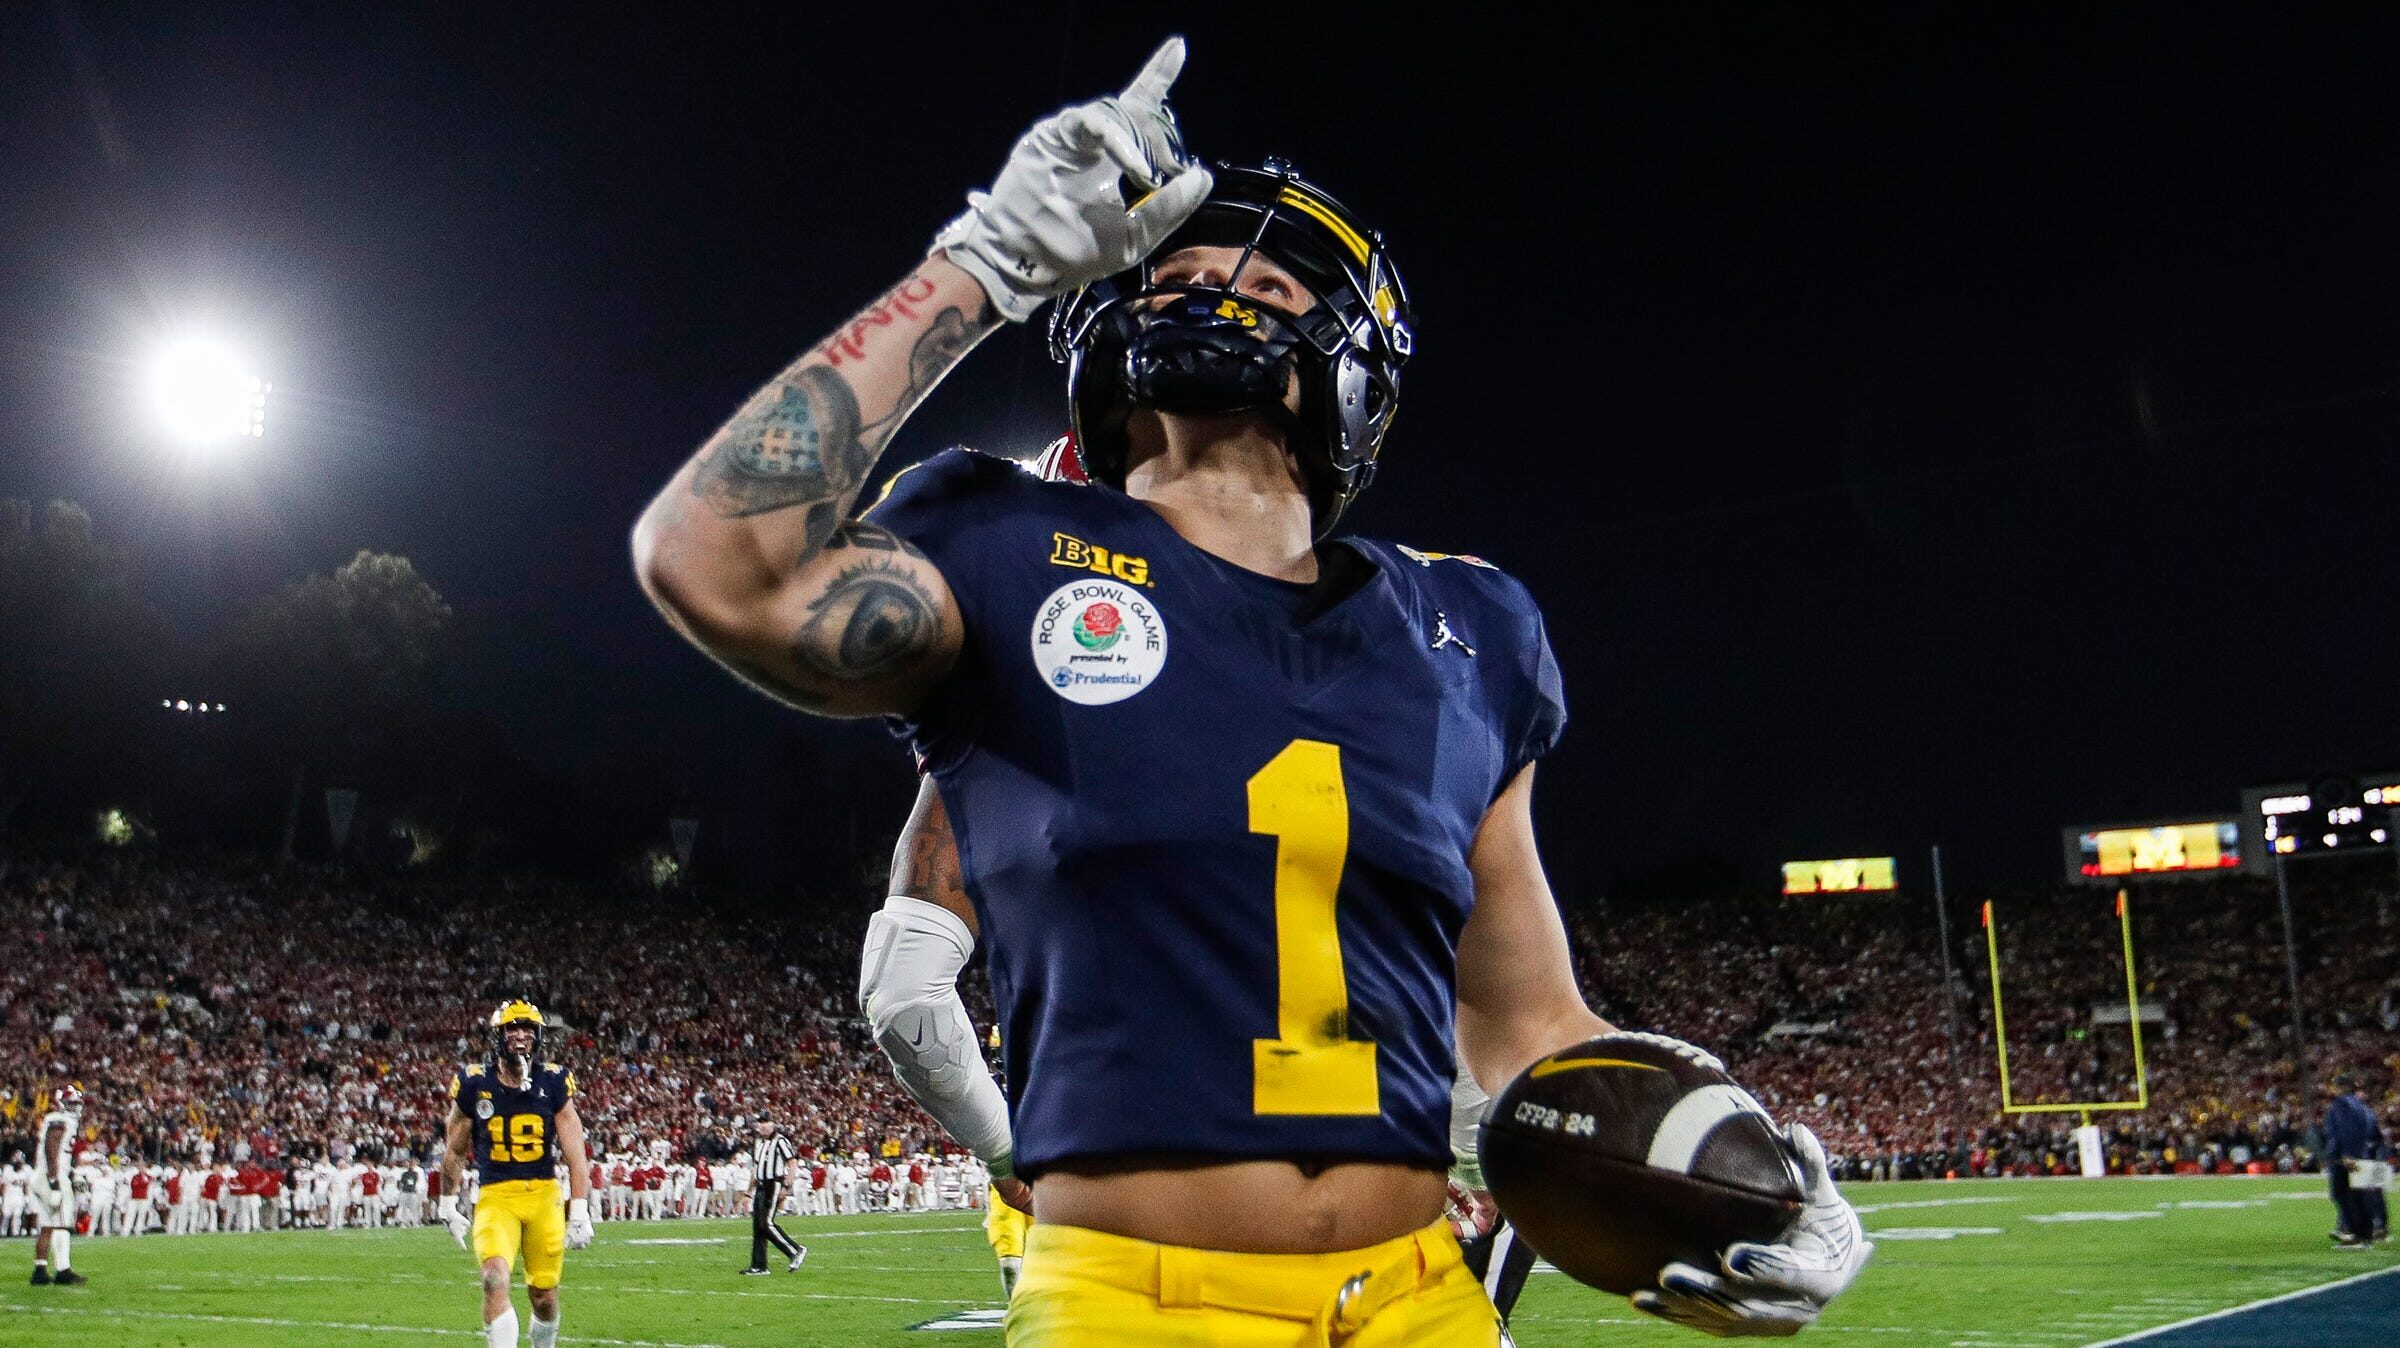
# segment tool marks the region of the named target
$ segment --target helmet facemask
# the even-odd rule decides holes
[[[1069,295],[1053,313],[1050,334],[1053,356],[1067,363],[1076,444],[1088,474],[1121,490],[1127,469],[1126,423],[1137,404],[1170,413],[1261,413],[1284,429],[1307,486],[1316,536],[1322,537],[1370,480],[1397,402],[1398,371],[1413,347],[1404,290],[1377,237],[1278,160],[1261,170],[1221,166],[1211,199],[1152,255],[1162,260],[1195,245],[1239,248],[1240,256],[1221,286],[1158,281],[1152,262]],[[1305,313],[1291,314],[1240,290],[1244,270],[1262,253],[1310,288],[1317,300]],[[1285,402],[1295,375],[1301,392],[1296,414]]]

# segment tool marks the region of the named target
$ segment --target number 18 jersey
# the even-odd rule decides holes
[[[1565,720],[1558,675],[1537,610],[1521,585],[1484,563],[1346,538],[1344,563],[1368,579],[1335,603],[1310,606],[1308,588],[1246,572],[1193,546],[1148,507],[1111,488],[1043,482],[1006,459],[953,450],[901,475],[867,517],[925,551],[947,578],[965,622],[959,664],[907,725],[943,796],[981,928],[1004,1032],[1017,1170],[1030,1176],[1069,1157],[1173,1153],[1226,1157],[1368,1158],[1447,1168],[1457,940],[1474,899],[1467,858],[1483,816],[1505,784],[1553,745]]]
[[[472,1146],[481,1185],[514,1180],[547,1180],[555,1178],[555,1167],[561,1156],[556,1138],[556,1116],[577,1094],[573,1073],[554,1063],[536,1063],[524,1084],[513,1087],[503,1082],[492,1064],[473,1065],[452,1078],[450,1092],[454,1104],[470,1121]]]

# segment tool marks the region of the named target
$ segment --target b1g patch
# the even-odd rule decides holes
[[[1155,603],[1133,586],[1109,580],[1081,580],[1061,586],[1040,604],[1031,634],[1031,650],[1038,675],[1062,698],[1083,705],[1104,705],[1130,698],[1155,680],[1167,659],[1167,631]]]

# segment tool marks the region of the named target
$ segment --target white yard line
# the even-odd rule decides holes
[[[863,1301],[973,1309],[978,1303],[975,1298],[927,1298],[789,1291],[617,1285],[570,1281],[561,1283],[567,1290],[634,1296],[690,1296],[765,1299]],[[455,1280],[418,1274],[390,1274],[373,1276],[268,1274],[226,1270],[191,1270],[182,1276],[207,1278],[216,1283],[248,1284],[270,1282],[337,1283],[349,1285],[385,1285],[401,1283],[472,1286],[472,1274],[463,1274]],[[198,1290],[183,1284],[153,1284],[156,1289]],[[591,1339],[576,1335],[579,1342],[637,1342]],[[450,1330],[401,1331],[396,1332],[446,1333]]]
[[[2113,1348],[2117,1345],[2136,1343],[2170,1331],[2235,1315],[2262,1307],[2307,1297],[2399,1272],[2400,1264],[2362,1273],[2334,1281],[2250,1302],[2114,1338],[2086,1344],[2083,1348]]]
[[[80,1315],[116,1319],[131,1318],[295,1328],[432,1335],[477,1338],[485,1337],[481,1330],[387,1325],[357,1322],[325,1322],[265,1317],[93,1308],[36,1307],[17,1304],[0,1304],[0,1311],[48,1315]],[[726,1348],[720,1344],[609,1338],[575,1334],[576,1342],[628,1348]]]

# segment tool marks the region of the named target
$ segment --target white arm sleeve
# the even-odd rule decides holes
[[[894,895],[871,920],[862,954],[860,1002],[878,1041],[907,1090],[949,1133],[1001,1177],[1009,1172],[1012,1147],[1006,1103],[985,1063],[956,984],[975,942],[962,920],[939,905]]]

